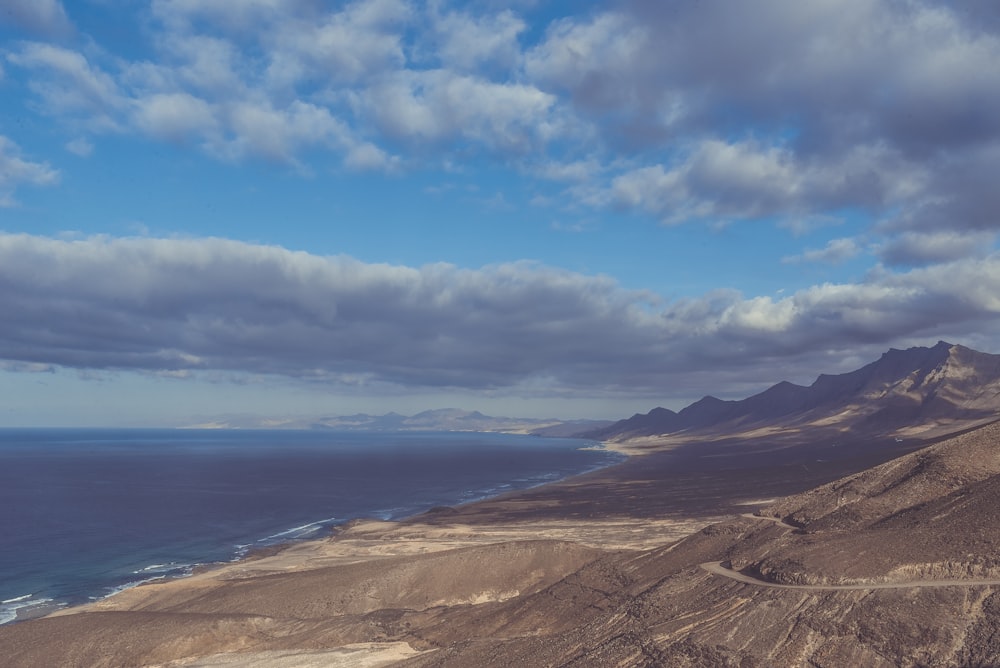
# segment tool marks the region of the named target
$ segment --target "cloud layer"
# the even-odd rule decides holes
[[[126,58],[89,46],[31,40],[14,45],[5,56],[10,66],[26,73],[40,109],[95,134],[127,132],[188,146],[229,162],[261,158],[306,169],[324,153],[350,170],[434,170],[478,155],[565,188],[553,204],[623,209],[671,223],[777,220],[792,228],[853,213],[876,221],[866,241],[880,244],[890,262],[935,262],[976,246],[1000,229],[1000,200],[992,178],[1000,166],[1000,68],[1000,27],[987,3],[873,0],[764,0],[756,2],[621,0],[578,15],[552,17],[527,3],[499,9],[492,3],[410,2],[406,0],[357,0],[332,7],[305,0],[219,1],[155,0],[148,5],[148,56]],[[10,18],[47,35],[70,22],[63,5],[51,0],[43,3],[14,2]],[[591,164],[568,185],[562,175]]]
[[[885,341],[925,341],[973,329],[996,344],[1000,329],[1000,258],[992,257],[873,277],[861,285],[822,285],[776,300],[722,292],[670,303],[648,293],[624,290],[611,279],[577,274],[525,262],[470,270],[442,264],[417,268],[363,263],[348,257],[325,257],[220,239],[55,239],[25,235],[4,235],[0,237],[0,295],[6,311],[0,327],[0,356],[12,369],[60,367],[182,373],[210,371],[282,376],[334,386],[395,386],[503,391],[529,387],[552,396],[690,396],[717,389],[721,379],[734,388],[840,368],[836,356],[881,350]]]

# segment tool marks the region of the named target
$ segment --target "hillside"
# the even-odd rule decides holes
[[[766,506],[759,517],[742,517],[711,526],[674,545],[594,562],[547,590],[504,603],[449,627],[450,649],[411,659],[406,666],[531,665],[807,666],[996,666],[1000,651],[1000,425],[994,424]],[[462,644],[458,635],[480,627],[503,629],[504,639]],[[530,630],[531,620],[546,619],[549,632],[538,638]]]
[[[852,372],[838,375],[820,375],[809,387],[781,382],[762,392],[742,400],[726,401],[708,396],[677,412],[661,408],[620,421],[608,427],[587,432],[588,437],[617,442],[644,437],[682,434],[687,439],[723,434],[733,436],[763,430],[797,431],[808,429],[813,436],[818,429],[856,435],[897,435],[901,437],[929,437],[953,432],[1000,416],[1000,355],[987,354],[941,341],[931,348],[919,347],[902,350],[891,349],[878,360]]]

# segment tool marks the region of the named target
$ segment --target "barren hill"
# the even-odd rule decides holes
[[[595,561],[546,590],[471,612],[453,626],[438,623],[436,631],[449,630],[447,649],[409,660],[407,666],[521,665],[820,666],[995,666],[1000,658],[1000,425],[991,425],[767,506],[760,517],[741,517],[709,527],[671,546]],[[459,636],[476,628],[504,629],[500,636],[462,643]],[[547,619],[544,633],[526,621]]]
[[[878,360],[852,372],[838,375],[821,375],[809,387],[782,382],[756,395],[738,401],[726,401],[708,396],[677,412],[661,408],[623,420],[609,427],[589,432],[586,436],[612,441],[623,441],[639,437],[680,434],[689,439],[701,436],[733,435],[765,429],[822,429],[859,435],[890,434],[925,437],[957,431],[961,427],[985,422],[1000,416],[1000,355],[987,354],[941,341],[931,348],[917,347],[906,350],[891,349]]]

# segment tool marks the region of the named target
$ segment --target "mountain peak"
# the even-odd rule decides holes
[[[940,340],[932,347],[916,346],[905,349],[889,348],[881,357],[881,359],[902,356],[911,358],[928,356],[932,354],[937,355],[948,353],[954,348],[959,347],[942,340]]]

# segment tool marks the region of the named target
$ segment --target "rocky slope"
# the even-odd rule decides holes
[[[689,439],[699,435],[738,434],[766,428],[792,430],[819,428],[856,434],[898,434],[902,437],[923,436],[956,431],[963,424],[972,425],[1000,417],[1000,355],[987,354],[941,341],[931,348],[917,347],[906,350],[891,349],[878,360],[850,373],[835,375],[821,375],[808,387],[782,382],[756,395],[737,401],[725,401],[709,396],[677,412],[660,408],[587,433],[589,437],[618,441],[647,436],[682,434]]]
[[[769,506],[761,518],[743,517],[710,527],[673,545],[632,555],[610,556],[592,563],[544,591],[466,613],[460,620],[443,617],[427,627],[426,637],[444,649],[409,660],[407,666],[517,665],[632,666],[992,666],[1000,662],[1000,453],[1000,426],[992,425]],[[750,576],[744,581],[707,572],[701,565],[720,562],[725,572]],[[766,518],[782,518],[795,527]],[[485,628],[487,638],[474,632]]]

